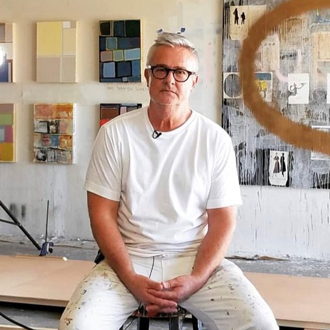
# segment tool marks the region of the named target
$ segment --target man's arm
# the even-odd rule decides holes
[[[148,293],[148,289],[162,290],[162,285],[144,276],[139,275],[135,273],[133,266],[117,224],[117,218],[119,202],[107,199],[93,193],[88,192],[87,196],[89,213],[93,235],[106,260],[117,275],[124,284],[139,301],[145,304],[155,304],[171,312],[176,306],[175,302],[153,296],[152,294]]]
[[[196,258],[193,271],[191,275],[196,278],[197,282],[199,283],[199,287],[196,291],[203,286],[217,267],[218,267],[225,255],[231,242],[236,225],[236,216],[237,210],[236,206],[227,207],[207,210],[208,218],[208,231],[199,248]]]
[[[153,294],[158,297],[166,299],[171,299],[177,302],[187,299],[189,297],[203,286],[224,258],[232,238],[233,233],[236,226],[236,206],[227,207],[207,210],[208,216],[208,232],[202,241],[197,254],[193,269],[191,274],[186,276],[180,276],[168,281],[162,283],[166,290],[160,291],[148,290]],[[148,311],[153,312],[157,311],[157,306],[148,306]]]

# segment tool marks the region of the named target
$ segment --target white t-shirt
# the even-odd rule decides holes
[[[152,138],[153,128],[148,117],[148,108],[146,107],[119,116],[102,126],[96,139],[84,186],[86,190],[112,200],[119,201],[118,225],[129,253],[141,256],[150,256],[168,252],[181,252],[196,251],[207,230],[207,220],[206,209],[218,208],[241,204],[241,198],[234,153],[230,137],[220,126],[209,119],[194,111],[183,125],[172,131],[164,132],[156,139]]]

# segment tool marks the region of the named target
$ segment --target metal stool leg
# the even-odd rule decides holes
[[[147,317],[138,317],[137,322],[137,330],[148,330],[149,328],[149,318]]]
[[[201,321],[199,321],[193,314],[192,317],[193,330],[202,330],[202,325]]]
[[[182,330],[183,318],[182,316],[174,316],[169,318],[169,330]]]

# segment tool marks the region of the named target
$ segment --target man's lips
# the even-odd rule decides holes
[[[172,93],[176,94],[175,91],[171,90],[161,90],[161,92],[165,92]]]

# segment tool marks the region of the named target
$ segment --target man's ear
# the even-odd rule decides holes
[[[192,89],[190,90],[193,91],[194,90],[198,82],[199,78],[199,77],[196,73],[193,77]]]
[[[150,70],[146,69],[144,71],[144,76],[146,80],[147,84],[147,87],[149,87],[149,77],[150,79],[149,71]]]

